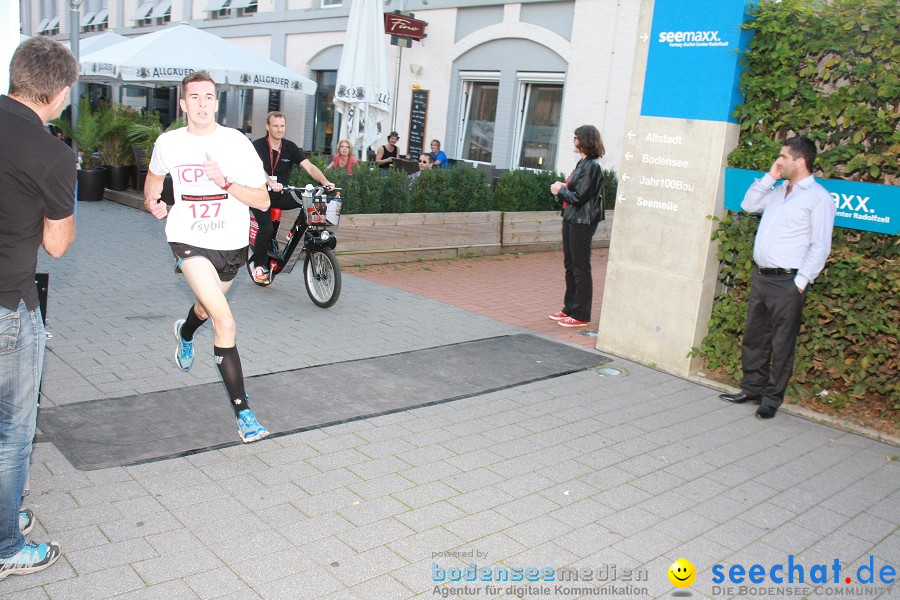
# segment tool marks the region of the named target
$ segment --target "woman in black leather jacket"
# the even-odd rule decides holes
[[[566,287],[562,311],[548,315],[550,319],[557,321],[563,327],[586,327],[591,319],[592,292],[591,253],[591,241],[599,222],[604,219],[603,196],[603,172],[597,161],[605,152],[600,132],[592,125],[583,125],[575,130],[574,150],[581,154],[581,158],[566,183],[558,181],[551,185],[550,190],[562,208],[562,240]]]

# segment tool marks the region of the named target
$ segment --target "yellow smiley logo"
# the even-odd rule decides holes
[[[675,587],[683,588],[688,587],[693,583],[696,577],[696,569],[692,563],[685,559],[681,558],[674,562],[669,568],[667,573],[670,581]]]

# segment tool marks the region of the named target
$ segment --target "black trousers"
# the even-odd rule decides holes
[[[250,260],[256,266],[262,266],[268,270],[268,262],[267,255],[274,233],[273,223],[268,210],[264,211],[251,208],[252,213],[256,219],[259,227],[257,234],[253,253]],[[285,210],[291,210],[300,207],[294,200],[292,195],[288,193],[279,193],[270,191],[269,193],[271,204],[271,208],[279,208]]]
[[[592,296],[591,245],[593,235],[590,224],[578,224],[562,221],[562,244],[564,255],[565,281],[566,287],[562,312],[579,321],[587,322],[591,321]]]
[[[747,318],[742,347],[742,361],[743,375],[740,387],[747,393],[760,396],[763,405],[777,407],[782,404],[785,392],[792,373],[797,337],[802,320],[802,313],[806,292],[800,293],[794,282],[794,275],[762,275],[754,268],[752,276]]]

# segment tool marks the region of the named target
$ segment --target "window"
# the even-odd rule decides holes
[[[490,163],[492,161],[499,87],[499,81],[471,81],[464,81],[463,111],[463,125],[459,148],[460,158],[474,161]]]
[[[154,1],[143,1],[138,7],[132,19],[135,23],[135,26],[151,25],[152,21],[150,16],[154,7]]]
[[[59,34],[59,28],[60,18],[57,16],[51,18],[46,28],[45,33],[47,35],[55,35]]]
[[[231,13],[230,6],[231,0],[210,0],[210,2],[203,11],[208,12],[211,19],[229,17]]]
[[[94,18],[93,25],[97,31],[102,31],[108,29],[108,19],[109,13],[108,9],[105,8],[100,10]]]
[[[321,7],[324,8],[335,7],[339,7],[343,5],[343,0],[321,0]]]
[[[156,25],[162,25],[171,21],[171,0],[161,0],[156,5],[150,15],[150,19],[155,21]]]
[[[520,110],[517,118],[516,137],[517,156],[514,161],[515,167],[534,169],[553,169],[557,158],[559,138],[559,126],[563,92],[563,84],[551,81],[558,78],[550,76],[551,82],[535,82],[524,80],[520,75]]]
[[[96,12],[92,10],[88,10],[82,17],[80,23],[80,28],[82,32],[87,32],[93,30],[92,23],[95,20]]]
[[[313,135],[312,150],[326,154],[332,154],[337,145],[334,140],[335,122],[336,113],[333,102],[336,83],[337,70],[314,71],[317,84],[315,96],[315,119],[313,125]]]
[[[249,15],[258,12],[258,7],[257,0],[231,0],[230,7],[231,11],[236,11],[236,15],[239,17]]]

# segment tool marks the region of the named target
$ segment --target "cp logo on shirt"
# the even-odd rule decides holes
[[[184,165],[177,167],[178,178],[185,183],[195,183],[201,181],[206,181],[208,180],[202,165]]]

